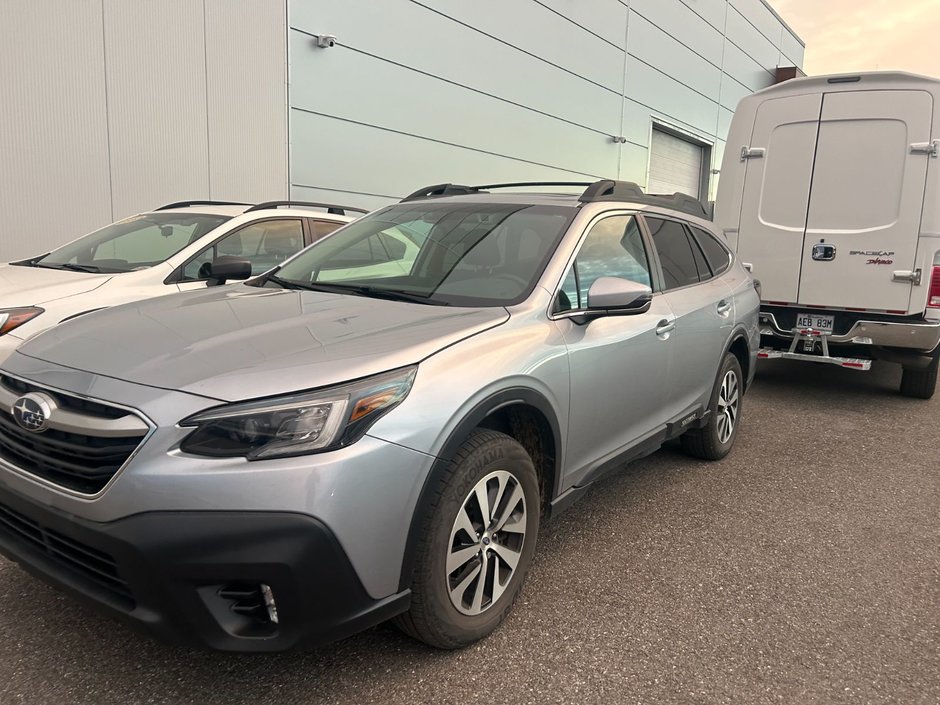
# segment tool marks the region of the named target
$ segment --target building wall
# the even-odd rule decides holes
[[[29,0],[0,0],[0,198],[0,261],[38,254],[119,218],[175,200],[212,198],[253,201],[286,197],[288,190],[286,52],[286,0]]]
[[[776,65],[802,65],[803,45],[761,0],[241,0],[0,0],[0,262],[37,254],[119,218],[177,199],[255,200],[287,197],[378,207],[428,183],[621,178],[647,184],[652,124],[707,146],[706,191],[713,194],[716,181],[707,171],[719,164],[732,112],[739,98],[771,83]],[[312,34],[336,34],[337,46],[315,49]]]
[[[471,183],[541,179],[576,180],[617,177],[646,184],[653,122],[708,146],[709,169],[719,165],[731,116],[739,98],[772,83],[777,65],[802,65],[803,44],[761,0],[385,0],[289,0],[291,196],[378,206],[424,185],[440,182]],[[336,47],[317,49],[313,34],[336,35]],[[711,177],[705,191],[712,196],[717,182]]]

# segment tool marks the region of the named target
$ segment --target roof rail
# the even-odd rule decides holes
[[[474,194],[483,191],[495,189],[544,186],[589,186],[591,182],[544,181],[546,182],[521,182],[488,184],[475,186],[460,185],[448,183],[429,186],[419,189],[400,200],[403,202],[426,198]]]
[[[613,201],[626,201],[667,208],[683,212],[704,219],[710,219],[708,208],[699,200],[692,196],[682,193],[675,193],[670,195],[646,194],[638,184],[632,182],[611,180],[600,180],[595,182],[519,182],[470,186],[447,183],[434,185],[422,188],[403,198],[401,202],[430,198],[447,196],[470,195],[494,189],[541,186],[586,186],[585,190],[578,199],[582,203]]]
[[[170,203],[154,209],[156,211],[204,205],[242,205],[247,206],[252,204],[240,202],[223,201],[201,200],[195,200],[191,201],[185,201]]]
[[[530,182],[500,183],[476,186],[471,188],[479,190],[485,190],[520,187],[549,186],[562,186],[571,187],[569,186],[585,187],[590,186],[591,182],[546,181],[544,182]]]
[[[252,206],[244,212],[247,213],[262,210],[293,206],[326,208],[330,214],[346,215],[346,211],[366,214],[370,211],[364,209],[353,207],[332,204],[313,202],[284,200],[286,201],[270,201],[257,204]]]
[[[479,189],[476,187],[447,183],[424,187],[418,190],[401,199],[400,203],[425,198],[460,195],[468,195],[478,192]]]
[[[704,219],[710,219],[708,209],[700,200],[690,195],[679,192],[672,194],[646,194],[636,183],[623,181],[602,180],[590,185],[578,199],[583,203],[614,201],[629,201],[666,208],[683,212]]]

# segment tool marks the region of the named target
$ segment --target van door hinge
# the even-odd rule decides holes
[[[922,270],[918,268],[912,271],[894,271],[892,274],[892,281],[899,282],[909,282],[917,286],[921,285],[922,277]]]
[[[934,141],[919,143],[914,143],[910,145],[910,151],[914,154],[927,154],[935,158],[940,157],[940,140],[932,140]]]
[[[761,158],[765,156],[766,148],[761,148],[745,146],[741,148],[741,162],[751,158]]]

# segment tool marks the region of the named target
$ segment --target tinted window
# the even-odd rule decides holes
[[[696,243],[694,238],[692,238],[691,243],[694,259],[699,277],[700,281],[704,281],[711,278],[712,274],[700,247]]]
[[[209,265],[213,259],[221,255],[230,255],[246,258],[252,263],[252,275],[260,274],[276,266],[303,248],[303,232],[301,220],[292,219],[278,219],[251,224],[232,233],[200,253],[186,264],[183,278],[187,280],[203,279],[209,276]]]
[[[345,224],[346,223],[331,221],[311,221],[314,227],[314,231],[315,235],[314,239],[318,239],[326,236]]]
[[[494,204],[467,202],[436,203],[429,201],[418,201],[393,206],[355,221],[310,248],[284,266],[277,275],[285,283],[311,284],[333,282],[363,288],[382,289],[427,297],[431,302],[475,306],[505,305],[522,301],[532,290],[576,209],[568,207],[520,204]]]
[[[664,278],[665,289],[668,290],[699,282],[698,270],[695,263],[693,250],[684,226],[678,222],[647,217],[646,219],[652,235],[654,246],[659,256]]]
[[[701,246],[707,259],[713,273],[717,276],[726,270],[730,264],[731,256],[725,247],[711,234],[701,229],[692,227],[692,230],[698,242]]]
[[[229,219],[229,216],[171,213],[152,213],[128,218],[108,226],[54,251],[39,261],[42,266],[53,266],[61,264],[74,264],[97,268],[102,271],[117,272],[145,268],[162,262],[205,235]]]
[[[616,277],[630,280],[650,286],[649,264],[642,237],[634,216],[613,216],[597,222],[588,233],[575,261],[564,281],[556,303],[556,311],[587,308],[587,292],[595,280],[601,277]]]

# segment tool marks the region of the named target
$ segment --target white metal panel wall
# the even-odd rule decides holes
[[[114,211],[116,216],[147,210],[181,197],[200,198],[209,193],[209,179],[203,3],[190,0],[164,0],[159,3],[105,0],[104,7],[108,113]]]
[[[108,221],[111,215],[101,0],[76,0],[65,4],[56,0],[4,1],[0,13],[0,149],[0,262],[42,253],[80,233]]]
[[[0,262],[43,252],[116,219],[175,199],[256,200],[287,197],[286,0],[73,0],[69,2],[0,0],[0,195],[3,223],[0,227]]]
[[[223,200],[252,201],[284,199],[288,194],[288,170],[286,0],[205,0],[208,143],[209,161],[209,194]]]
[[[446,181],[475,183],[500,180],[624,178],[646,184],[650,161],[649,148],[652,122],[665,123],[695,142],[723,148],[730,115],[740,97],[770,84],[784,45],[792,55],[800,44],[762,0],[478,0],[344,0],[290,0],[291,189],[295,197],[333,197],[372,208],[425,184]],[[323,33],[337,36],[336,47],[317,49],[312,36]],[[694,147],[699,155],[718,152]],[[698,167],[711,170],[714,161]]]

